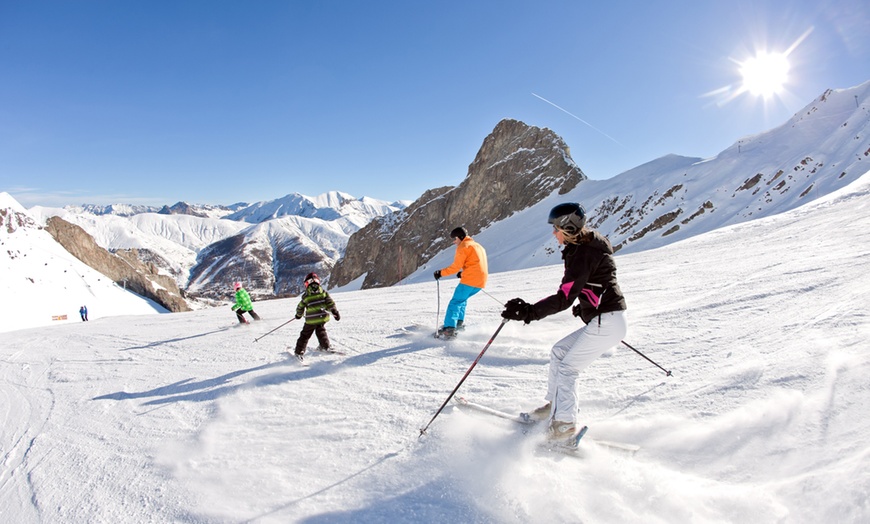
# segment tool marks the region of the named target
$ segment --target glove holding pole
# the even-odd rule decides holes
[[[505,304],[505,308],[501,314],[502,318],[510,320],[515,320],[522,321],[527,324],[536,319],[533,305],[526,302],[520,298],[515,298],[510,300]]]

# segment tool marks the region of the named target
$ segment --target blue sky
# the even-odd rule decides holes
[[[428,188],[460,184],[484,139],[503,117],[554,130],[565,139],[576,162],[590,178],[605,179],[666,154],[711,157],[743,137],[776,127],[828,88],[848,88],[870,79],[870,5],[865,0],[593,2],[573,1],[257,1],[44,2],[0,0],[0,186],[25,206],[94,203],[172,204],[178,201],[215,204],[269,200],[294,192],[313,196],[331,190],[386,200],[415,199]],[[791,68],[783,92],[769,98],[741,92],[740,65],[760,51],[787,53]]]

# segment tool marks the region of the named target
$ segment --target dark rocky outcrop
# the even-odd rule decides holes
[[[429,190],[407,208],[376,219],[350,237],[344,256],[333,269],[329,284],[334,287],[345,285],[365,274],[362,288],[392,285],[415,270],[442,250],[450,246],[449,231],[456,226],[464,226],[472,236],[490,225],[532,205],[556,191],[562,195],[587,178],[570,157],[569,149],[562,139],[549,129],[534,127],[515,120],[506,119],[498,123],[492,133],[486,137],[463,182],[458,187],[445,187]]]

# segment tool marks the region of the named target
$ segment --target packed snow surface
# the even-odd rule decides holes
[[[533,302],[555,291],[562,273],[559,265],[493,274],[488,288],[469,301],[468,329],[450,343],[431,337],[457,279],[333,294],[343,318],[327,325],[335,346],[347,355],[310,354],[304,366],[286,355],[302,325],[292,319],[295,298],[254,303],[262,322],[238,326],[228,306],[185,313],[114,316],[0,333],[0,446],[0,513],[4,522],[355,522],[870,522],[870,350],[870,280],[870,177],[866,175],[848,187],[790,212],[721,229],[658,249],[617,256],[619,277],[629,305],[630,329],[626,341],[671,372],[672,377],[621,345],[580,374],[581,420],[590,427],[581,458],[542,450],[543,426],[531,428],[448,405],[422,437],[420,433],[496,332],[502,303],[516,296]],[[531,324],[507,322],[459,390],[459,394],[495,408],[517,412],[542,404],[550,345],[580,324],[568,311]],[[596,445],[594,439],[630,443],[642,447],[634,456]]]

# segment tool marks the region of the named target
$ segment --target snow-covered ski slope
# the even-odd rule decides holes
[[[468,329],[453,343],[435,340],[436,282],[333,294],[343,318],[328,325],[331,338],[347,357],[311,353],[307,368],[282,355],[302,327],[295,321],[256,343],[252,340],[292,317],[294,299],[255,303],[263,322],[238,327],[228,307],[177,314],[124,316],[0,334],[0,446],[0,510],[3,522],[275,522],[648,522],[870,522],[870,316],[870,174],[846,188],[791,212],[722,229],[654,250],[618,256],[619,276],[629,304],[631,327],[626,340],[674,373],[671,378],[623,346],[595,362],[580,378],[582,417],[592,438],[642,445],[635,457],[592,447],[584,460],[536,451],[541,434],[524,435],[516,423],[447,407],[421,439],[419,433],[498,327],[500,303],[517,296],[534,301],[554,291],[562,271],[556,266],[495,274],[487,291],[469,301]],[[501,410],[529,410],[542,402],[549,346],[579,322],[565,312],[533,324],[507,323],[459,392]],[[442,312],[457,280],[441,279]]]

